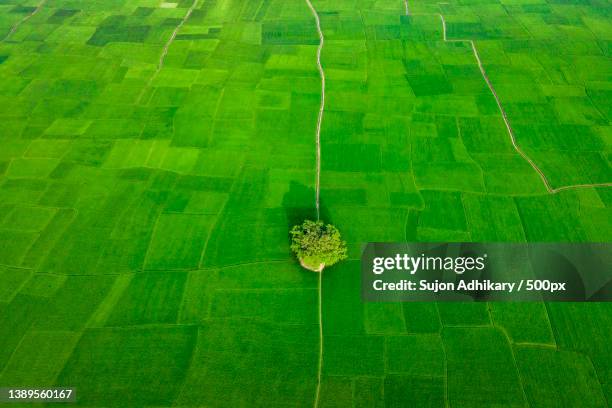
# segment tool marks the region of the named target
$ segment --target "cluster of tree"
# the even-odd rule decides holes
[[[325,224],[321,221],[316,221],[306,220],[302,224],[294,226],[290,232],[291,238],[291,249],[296,255],[302,266],[310,270],[320,272],[327,266],[331,266],[342,260],[347,258],[347,253],[346,242],[341,239],[340,233],[336,227],[330,224]]]

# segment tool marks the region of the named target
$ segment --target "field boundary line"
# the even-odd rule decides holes
[[[172,402],[172,406],[179,401],[182,396],[186,386],[189,379],[189,373],[194,364],[195,359],[199,349],[200,329],[197,325],[195,339],[193,347],[189,361],[189,365],[186,370],[186,373],[180,386],[179,390],[176,394]]]
[[[527,348],[537,348],[552,349],[558,351],[559,349],[556,345],[544,343],[524,342],[514,342],[513,344],[518,347]]]
[[[47,2],[47,0],[42,0],[36,7],[33,11],[22,18],[22,19],[15,23],[7,34],[3,39],[2,41],[6,41],[7,40],[18,30],[21,25],[27,21],[32,17],[38,13],[41,9]]]
[[[139,104],[144,94],[150,87],[152,83],[159,73],[163,67],[164,63],[170,47],[174,41],[180,30],[189,18],[197,6],[198,6],[199,0],[194,0],[190,8],[189,8],[184,16],[174,29],[171,35],[164,45],[161,55],[160,55],[156,69],[152,76],[148,80],[146,85],[144,86],[137,99],[136,104]]]
[[[317,67],[321,80],[321,97],[317,120],[315,136],[316,152],[315,187],[315,204],[317,221],[320,221],[320,183],[321,161],[321,150],[320,137],[325,105],[325,72],[322,66],[321,60],[321,56],[324,45],[324,35],[321,26],[320,18],[315,8],[310,0],[305,1],[315,20],[316,28],[319,38],[319,43],[317,48],[316,57]],[[319,347],[317,377],[317,381],[314,404],[314,408],[318,408],[319,404],[321,386],[323,359],[323,349],[324,345],[323,332],[322,297],[322,281],[323,271],[320,270],[318,280],[318,302],[319,336]]]
[[[592,183],[579,184],[569,185],[553,188],[546,175],[539,167],[522,149],[518,144],[512,127],[510,123],[506,112],[497,93],[484,68],[474,41],[470,39],[448,39],[447,34],[447,26],[445,18],[441,13],[414,13],[410,12],[408,0],[404,0],[405,16],[436,16],[441,20],[443,31],[443,41],[449,43],[469,43],[481,74],[491,93],[495,100],[503,120],[514,149],[533,169],[538,174],[544,185],[548,193],[553,194],[563,191],[573,189],[603,187],[612,187],[612,182]]]
[[[603,397],[603,399],[608,407],[610,406],[606,392],[604,390],[604,382],[601,381],[601,375],[598,371],[595,366],[592,357],[588,354],[580,351],[576,351],[572,350],[570,351],[580,355],[581,355],[586,358],[589,363],[590,364],[596,379],[599,385],[599,387]]]
[[[491,311],[491,303],[487,301],[486,306],[488,315],[491,322],[491,327],[495,330],[499,330],[505,338],[508,344],[512,358],[519,383],[522,393],[523,397],[527,407],[531,407],[531,404],[527,395],[525,391],[525,382],[522,374],[516,357],[515,344],[505,327],[496,324]]]
[[[443,355],[444,359],[444,376],[443,374],[444,382],[444,408],[450,408],[449,402],[448,383],[448,357],[446,349],[446,345],[443,338],[443,331],[445,327],[442,320],[438,304],[435,302],[436,316],[437,314],[439,325],[440,323],[440,328],[436,334],[440,339],[442,346]]]
[[[148,241],[148,244],[143,258],[141,270],[143,272],[147,271],[147,262],[153,241],[155,238],[157,227],[159,220],[163,214],[163,209],[159,209],[156,215],[155,221],[151,230],[151,235]]]
[[[103,298],[86,323],[86,328],[97,328],[104,327],[108,321],[115,307],[119,302],[135,276],[135,274],[119,274],[115,279],[107,294]]]

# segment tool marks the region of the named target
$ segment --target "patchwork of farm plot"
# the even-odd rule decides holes
[[[305,217],[315,217],[316,129],[322,88],[315,58],[320,37],[305,0],[93,1],[58,0],[40,7],[7,1],[0,8],[0,170],[0,385],[29,386],[71,385],[77,388],[79,406],[407,406],[548,406],[559,401],[568,406],[606,406],[612,397],[612,357],[606,343],[612,330],[611,308],[605,304],[365,304],[360,301],[359,252],[362,241],[609,241],[611,192],[603,187],[548,193],[536,171],[514,150],[495,100],[483,79],[469,44],[444,42],[438,13],[445,14],[449,38],[472,38],[514,128],[519,144],[555,186],[610,182],[608,40],[612,29],[599,3],[561,4],[545,2],[410,4],[411,16],[405,16],[401,0],[313,0],[326,39],[321,58],[326,77],[326,102],[321,131],[320,216],[338,226],[349,243],[350,260],[323,273],[321,321],[317,308],[318,276],[302,271],[289,254],[287,230]],[[318,356],[324,350],[318,385]]]

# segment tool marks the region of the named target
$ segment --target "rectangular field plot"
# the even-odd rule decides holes
[[[107,326],[118,326],[146,324],[171,324],[177,322],[187,273],[174,271],[163,273],[150,272],[137,274],[132,278],[114,307],[106,323]]]
[[[145,268],[154,270],[173,269],[188,269],[197,267],[210,230],[214,221],[214,217],[203,215],[169,214],[161,214],[157,223],[147,256]]]
[[[208,269],[190,272],[185,287],[180,316],[182,323],[200,323],[213,315],[217,317],[262,319],[272,321],[301,322],[314,322],[316,294],[316,276],[303,273],[296,261],[255,263],[222,268],[217,270]]]
[[[442,335],[448,363],[448,388],[449,402],[452,406],[471,407],[491,406],[520,407],[525,407],[527,404],[524,398],[518,371],[510,346],[501,331],[491,328],[445,328]]]
[[[471,226],[471,237],[475,241],[506,242],[520,242],[526,239],[519,213],[513,200],[508,197],[494,197],[486,195],[478,195],[466,194],[462,196],[462,201],[465,213],[467,223]]]
[[[455,303],[442,302],[437,304],[440,316],[440,319],[443,326],[485,326],[491,324],[486,302],[484,303]]]
[[[445,374],[445,357],[442,339],[437,335],[422,335],[394,336],[386,338],[386,372],[415,376],[444,378]]]
[[[441,329],[440,313],[438,309],[438,305],[433,303],[415,302],[404,302],[402,306],[407,332],[412,334],[429,333],[438,333]]]
[[[384,338],[377,336],[326,336],[326,350],[324,371],[326,375],[343,376],[355,376],[364,375],[379,376],[383,374],[384,370]]]
[[[218,289],[214,291],[210,312],[212,318],[251,318],[260,321],[290,324],[316,324],[316,292],[312,289],[258,290],[241,289],[237,290],[228,290]]]
[[[582,219],[589,220],[584,216],[580,216],[578,209],[579,203],[576,197],[568,194],[569,195],[562,195],[535,197],[528,198],[523,197],[519,197],[515,199],[519,214],[521,218],[527,240],[533,242],[550,242],[554,240],[560,240],[572,242],[588,242],[588,238],[584,228],[581,225]]]
[[[359,274],[355,271],[359,271],[360,263],[357,261],[347,261],[340,264],[333,269],[333,273],[327,274],[323,280],[322,285],[323,303],[323,316],[325,316],[326,323],[323,327],[325,336],[332,335],[360,335],[365,334],[365,316],[360,296],[361,284]],[[332,293],[336,294],[332,297],[326,296]]]
[[[320,394],[321,402],[321,407],[334,407],[351,406],[353,402],[353,381],[348,377],[332,376],[322,378]]]
[[[180,406],[222,405],[231,406],[310,406],[313,401],[316,382],[316,358],[318,350],[318,328],[314,325],[289,325],[262,323],[244,320],[219,320],[203,325],[200,329],[196,351],[182,391],[176,403]]]
[[[34,324],[33,327],[39,330],[79,330],[84,328],[88,320],[103,301],[110,290],[116,278],[115,276],[71,276],[66,279],[61,287],[56,291],[54,296],[50,299],[44,316],[40,316]]]
[[[19,294],[12,299],[10,303],[0,303],[0,332],[4,334],[0,338],[0,368],[5,368],[14,351],[19,345],[21,340],[32,324],[36,319],[45,315],[46,307],[47,303],[46,299],[42,299],[31,296]]]
[[[508,333],[513,342],[518,343],[524,342],[550,345],[555,347],[555,340],[553,334],[546,307],[543,303],[493,303],[489,304],[492,318],[496,326],[502,326]]]
[[[0,377],[0,381],[4,386],[25,387],[50,387],[54,385],[56,377],[60,372],[78,340],[77,332],[63,331],[30,331],[25,335],[6,366],[5,370]]]
[[[611,306],[607,303],[548,303],[547,308],[557,344],[561,347],[576,351],[586,352],[595,356],[601,353],[609,353],[609,348],[607,347],[605,339],[608,332],[611,318],[610,313]],[[585,330],[586,326],[591,329]]]
[[[37,238],[37,233],[33,232],[25,232],[12,230],[0,229],[0,264],[15,266],[20,266],[24,258],[27,253],[28,249]]]
[[[219,220],[212,232],[203,259],[203,266],[210,267],[216,267],[226,265],[234,265],[254,261],[272,261],[287,260],[289,247],[287,213],[281,209],[265,209],[253,212],[247,204],[247,210],[239,212],[229,211],[219,215]]]
[[[399,375],[390,375],[385,378],[384,387],[385,399],[385,407],[404,407],[407,401],[419,407],[431,407],[433,408],[445,406],[444,386],[444,379],[437,377],[423,377],[415,376],[415,377]]]
[[[530,405],[534,407],[546,407],[550,406],[575,407],[579,406],[592,407],[603,407],[607,406],[606,400],[593,365],[587,357],[578,353],[539,348],[519,347],[516,355],[526,395]]]
[[[17,268],[13,268],[2,266],[0,269],[0,302],[8,303],[15,296],[17,292],[25,283],[30,277],[32,273],[30,270]]]
[[[186,374],[196,341],[197,329],[193,327],[158,327],[141,329],[97,329],[85,331],[57,380],[57,384],[71,384],[79,390],[78,404],[84,406],[95,405],[114,406],[163,404],[170,405],[179,392],[182,381]]]
[[[402,334],[406,332],[406,326],[401,304],[369,303],[364,304],[365,320],[365,329],[368,334]]]
[[[55,211],[52,209],[40,207],[16,207],[5,219],[3,225],[4,228],[26,231],[41,231],[53,217]]]

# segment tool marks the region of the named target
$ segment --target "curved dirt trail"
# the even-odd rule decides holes
[[[404,0],[405,15],[410,16],[437,16],[441,20],[443,31],[443,40],[450,43],[465,42],[469,43],[481,74],[491,93],[495,100],[505,125],[513,147],[518,154],[537,172],[545,187],[549,193],[554,194],[564,190],[585,188],[602,187],[612,187],[612,182],[608,183],[591,183],[570,185],[553,188],[546,175],[532,159],[522,150],[518,144],[512,127],[507,116],[506,112],[496,91],[485,70],[476,47],[474,41],[469,39],[447,39],[447,28],[446,21],[443,15],[439,13],[410,13],[408,0]]]
[[[171,35],[169,39],[166,43],[164,47],[161,55],[159,59],[156,73],[162,69],[164,62],[166,56],[169,50],[169,48],[175,39],[179,31],[185,23],[188,20],[198,4],[198,0],[194,0],[191,6],[186,13],[183,18],[175,28]]]
[[[25,16],[20,20],[16,23],[13,26],[7,34],[3,39],[2,41],[6,41],[7,40],[17,31],[20,26],[32,17],[37,14],[47,1],[48,0],[42,0],[36,7],[32,12]]]
[[[189,18],[197,6],[199,1],[200,0],[194,0],[191,6],[181,20],[177,25],[173,31],[171,35],[164,45],[164,47],[160,56],[158,62],[156,69],[152,76],[148,80],[146,85],[144,86],[137,99],[137,104],[140,104],[141,100],[145,93],[150,87],[152,83],[159,73],[163,67],[165,59],[169,51],[170,46],[171,46],[180,30]]]
[[[322,31],[319,16],[316,10],[310,0],[305,0],[315,20],[318,34],[320,41],[317,50],[317,66],[321,80],[321,99],[316,128],[315,140],[316,142],[316,161],[315,196],[315,201],[317,220],[320,218],[320,182],[321,160],[321,155],[320,140],[321,128],[324,114],[325,104],[325,73],[321,63],[321,55],[324,44],[324,35]]]
[[[324,44],[324,35],[321,26],[319,15],[310,0],[305,0],[315,20],[317,32],[320,39],[316,54],[317,66],[321,80],[321,98],[316,127],[315,139],[316,149],[316,163],[315,186],[315,203],[317,220],[320,220],[320,183],[321,161],[321,150],[320,137],[325,105],[325,73],[321,63],[321,55]],[[322,295],[322,282],[323,270],[318,275],[318,299],[319,339],[319,354],[318,359],[317,382],[314,404],[314,408],[318,408],[319,404],[323,361],[323,336]]]

